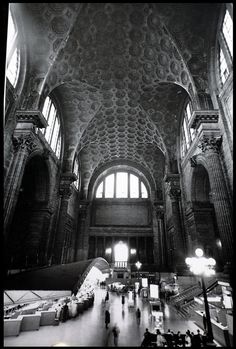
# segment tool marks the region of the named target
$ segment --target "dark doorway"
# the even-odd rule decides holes
[[[47,234],[50,216],[48,210],[48,199],[49,195],[48,191],[49,185],[49,177],[48,168],[44,159],[40,156],[34,156],[26,165],[20,188],[20,190],[11,225],[6,242],[6,248],[8,269],[17,269],[28,268],[39,265],[44,263],[46,243],[47,243]]]

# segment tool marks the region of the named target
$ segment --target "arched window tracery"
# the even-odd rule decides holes
[[[148,198],[148,191],[146,186],[140,177],[128,171],[115,171],[105,176],[104,176],[97,186],[95,193],[95,198],[111,198],[122,199],[129,198],[133,199],[137,198]]]

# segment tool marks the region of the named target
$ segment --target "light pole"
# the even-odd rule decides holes
[[[195,253],[197,257],[189,257],[185,259],[186,264],[189,266],[191,273],[192,271],[195,275],[199,275],[201,277],[201,281],[203,293],[205,307],[205,311],[207,324],[207,334],[209,342],[213,342],[213,335],[211,322],[210,315],[209,306],[207,298],[206,288],[205,285],[204,276],[211,276],[215,274],[215,272],[214,267],[216,263],[215,259],[211,258],[207,258],[203,257],[203,250],[199,248],[195,249]]]
[[[137,261],[135,264],[137,268],[138,272],[138,283],[139,281],[139,269],[141,268],[142,264],[141,262]],[[140,285],[139,286],[140,288]]]

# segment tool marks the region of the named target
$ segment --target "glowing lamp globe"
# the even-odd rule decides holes
[[[196,256],[198,257],[202,257],[203,255],[203,250],[199,248],[198,247],[195,251]]]

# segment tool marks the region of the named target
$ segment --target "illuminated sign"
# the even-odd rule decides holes
[[[150,284],[150,298],[157,298],[155,299],[159,298],[159,286],[154,284]]]
[[[146,278],[142,278],[142,287],[148,287],[148,279]]]

